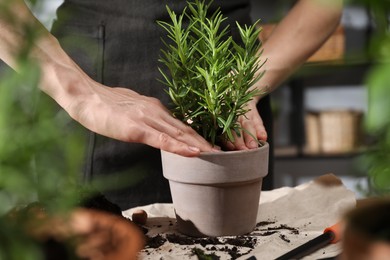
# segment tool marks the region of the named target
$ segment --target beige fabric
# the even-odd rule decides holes
[[[260,204],[257,221],[271,221],[276,223],[263,227],[276,227],[282,224],[299,229],[299,234],[294,234],[289,230],[281,230],[274,234],[269,236],[258,236],[255,248],[250,250],[251,252],[238,259],[246,259],[253,255],[258,259],[273,259],[320,235],[326,227],[333,225],[340,220],[345,212],[356,205],[355,193],[345,188],[337,178],[332,175],[326,175],[318,179],[298,186],[293,188],[288,187],[262,192],[260,200]],[[148,236],[153,236],[160,234],[175,233],[175,228],[174,209],[172,204],[154,204],[123,211],[123,215],[130,218],[133,211],[140,208],[144,209],[148,214],[148,218],[146,226],[149,229]],[[141,252],[140,259],[197,259],[197,257],[191,255],[191,248],[196,246],[183,246],[166,242],[158,250],[146,249]],[[304,259],[316,259],[334,256],[340,253],[340,245],[338,243],[319,250]],[[206,250],[200,245],[196,245],[197,248],[202,248],[206,253],[210,253],[214,252],[223,259],[230,259],[229,254],[215,250]],[[240,252],[246,252],[250,249],[244,248],[239,248]],[[284,235],[290,242],[281,239],[280,235]]]

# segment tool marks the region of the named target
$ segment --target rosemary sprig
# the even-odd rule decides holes
[[[223,23],[226,19],[219,9],[209,16],[208,9],[211,3],[205,5],[205,1],[196,0],[188,3],[188,7],[183,10],[182,14],[178,15],[167,6],[167,10],[171,20],[170,22],[158,21],[159,25],[167,31],[168,41],[163,41],[166,49],[162,49],[159,61],[167,67],[167,73],[159,68],[163,78],[162,82],[168,87],[167,91],[174,105],[172,111],[174,116],[188,124],[206,139],[214,144],[218,141],[227,140],[234,141],[233,132],[240,133],[241,127],[237,122],[238,117],[248,112],[246,105],[255,96],[260,94],[258,90],[250,88],[262,77],[263,73],[256,74],[263,64],[259,62],[261,43],[257,40],[261,29],[257,27],[258,21],[250,26],[237,24],[242,43],[235,42],[229,34],[229,26],[223,27]]]

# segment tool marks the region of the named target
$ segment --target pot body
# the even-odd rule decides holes
[[[241,151],[202,153],[199,157],[185,157],[162,151],[163,174],[169,181],[179,232],[192,236],[216,236],[241,235],[251,232],[256,224],[262,181],[268,172],[268,166],[269,146],[267,142],[260,148]]]

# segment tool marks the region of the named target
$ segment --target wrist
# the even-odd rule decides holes
[[[64,62],[64,60],[60,63],[56,61],[45,62],[42,66],[41,89],[50,96],[65,110],[74,118],[75,110],[79,103],[86,100],[86,96],[93,93],[91,86],[91,79],[77,67],[69,57],[69,61]]]

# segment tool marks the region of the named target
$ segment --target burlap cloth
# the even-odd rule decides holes
[[[262,192],[260,199],[260,206],[258,212],[257,223],[270,223],[259,227],[247,237],[256,237],[256,242],[254,248],[244,247],[236,247],[239,255],[238,259],[247,259],[253,256],[257,259],[274,259],[304,243],[322,234],[325,228],[332,225],[341,220],[345,212],[356,206],[355,194],[344,186],[339,179],[332,174],[328,174],[306,183],[293,188],[287,187]],[[231,244],[219,245],[182,245],[165,241],[162,245],[156,248],[145,248],[140,254],[140,259],[198,259],[191,251],[195,247],[202,250],[207,254],[214,254],[223,259],[233,259],[232,255],[220,249],[227,246],[231,248]],[[174,209],[172,204],[154,204],[131,209],[123,212],[124,216],[130,218],[134,210],[141,208],[148,212],[148,219],[145,227],[148,231],[147,236],[152,237],[159,235],[164,238],[167,234],[176,233]],[[303,259],[318,259],[336,256],[341,252],[340,243],[327,246],[308,256]],[[282,226],[289,228],[276,229],[274,233],[268,231]],[[223,237],[218,239],[223,242]]]

